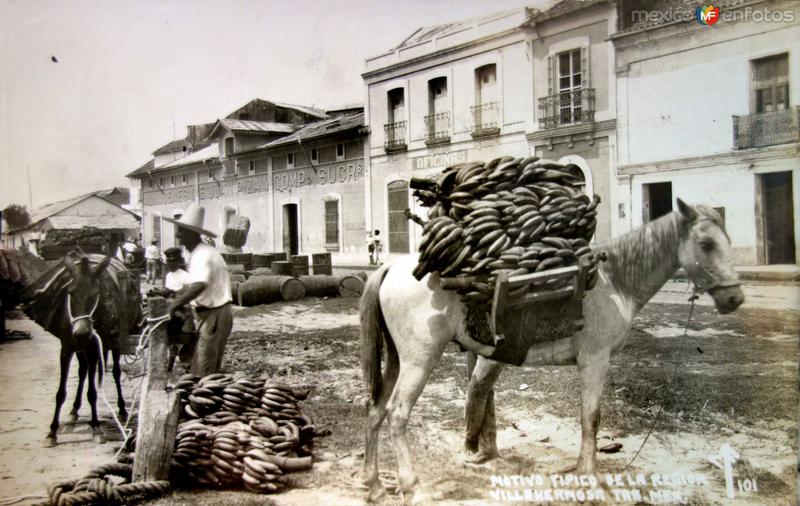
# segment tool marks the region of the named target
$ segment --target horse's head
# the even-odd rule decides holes
[[[101,293],[101,277],[103,272],[108,266],[113,256],[109,255],[96,267],[92,269],[88,257],[82,257],[76,265],[69,257],[65,257],[64,262],[67,270],[73,277],[68,289],[67,308],[73,335],[76,339],[86,339],[92,334],[94,313],[100,301]]]
[[[730,313],[744,302],[744,297],[733,262],[730,241],[719,214],[711,208],[704,206],[691,206],[678,199],[678,209],[685,225],[686,233],[679,247],[678,256],[680,264],[699,290],[707,292],[713,297],[717,310],[722,314]]]

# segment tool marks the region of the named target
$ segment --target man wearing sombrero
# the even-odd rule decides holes
[[[191,255],[188,268],[189,280],[189,287],[169,304],[170,316],[183,305],[190,302],[193,306],[198,339],[190,369],[191,374],[203,376],[219,371],[228,337],[232,327],[231,297],[230,282],[225,261],[217,250],[203,242],[201,236],[205,235],[214,238],[215,234],[203,228],[204,208],[192,203],[178,221],[164,216],[164,219],[176,225],[177,229],[176,235],[181,244],[187,248]]]

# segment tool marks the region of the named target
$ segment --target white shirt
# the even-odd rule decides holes
[[[177,292],[190,284],[189,274],[184,269],[178,269],[175,271],[168,272],[165,277],[164,288]]]
[[[146,249],[145,254],[145,258],[148,259],[156,260],[160,259],[160,253],[159,248],[155,245],[150,244]]]
[[[136,251],[137,247],[134,243],[130,242],[127,242],[123,244],[122,248],[126,251],[130,253],[132,253]]]
[[[208,284],[206,288],[191,304],[195,306],[202,306],[210,308],[215,308],[232,301],[229,276],[226,263],[219,252],[214,248],[201,242],[191,253],[188,271],[190,284],[200,282]]]

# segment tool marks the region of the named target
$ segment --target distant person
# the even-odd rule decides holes
[[[177,226],[176,235],[181,244],[187,248],[191,255],[188,268],[189,284],[169,305],[169,312],[171,316],[185,304],[191,302],[195,312],[195,325],[199,334],[190,370],[192,374],[203,376],[220,371],[226,344],[232,328],[233,320],[231,306],[232,299],[230,285],[230,280],[225,261],[217,250],[202,241],[201,236],[205,235],[214,238],[215,234],[203,228],[204,208],[192,203],[179,220],[163,217]]]
[[[382,262],[381,258],[382,256],[382,250],[383,248],[380,236],[380,231],[376,229],[373,234],[373,243],[374,257],[375,259],[374,264],[379,266]]]
[[[369,255],[369,265],[375,265],[374,258],[374,241],[371,232],[367,232],[366,237],[366,242]]]
[[[134,255],[138,247],[132,238],[127,238],[123,244],[120,249],[120,254],[121,252],[123,262],[127,265],[131,265],[135,263],[135,257]]]
[[[158,278],[158,272],[159,262],[161,258],[161,253],[156,240],[152,240],[150,244],[145,250],[146,268],[146,278],[147,282],[154,284]]]
[[[194,329],[193,315],[188,304],[175,309],[174,314],[167,324],[167,333],[170,337],[177,338],[182,334],[190,334],[189,340],[183,346],[177,345],[169,345],[168,370],[172,371],[176,357],[180,357],[180,361],[188,366],[191,362],[197,339]],[[183,257],[182,248],[172,247],[164,251],[166,272],[163,289],[150,290],[154,294],[164,296],[171,302],[190,286],[190,280]]]

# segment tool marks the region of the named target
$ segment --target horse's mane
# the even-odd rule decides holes
[[[678,211],[674,211],[618,238],[602,248],[607,257],[603,265],[603,269],[615,289],[620,292],[633,295],[638,303],[644,304],[659,287],[654,287],[653,273],[671,269],[676,270],[678,266],[677,253],[678,246],[689,230],[689,224],[684,216]],[[697,214],[697,220],[709,220],[718,226],[727,236],[721,216],[713,209],[704,205],[692,206]]]

